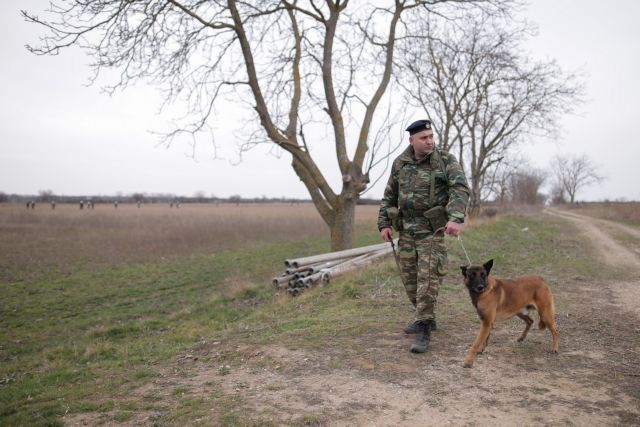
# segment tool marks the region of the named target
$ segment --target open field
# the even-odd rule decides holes
[[[104,393],[106,389],[123,391],[122,384],[137,383],[155,375],[149,366],[164,360],[252,310],[252,301],[272,296],[271,277],[283,268],[282,260],[293,255],[304,256],[328,251],[329,245],[326,228],[311,204],[239,205],[185,205],[179,210],[160,205],[138,208],[134,205],[98,206],[92,211],[80,210],[74,205],[58,205],[55,211],[44,205],[31,211],[21,205],[0,205],[0,362],[0,420],[17,411],[20,416],[8,418],[18,425],[39,421],[45,424],[71,408],[85,406],[84,397]],[[358,206],[359,244],[377,243],[377,232],[370,227],[378,209]],[[176,318],[191,319],[184,323]],[[16,407],[18,400],[26,405]]]
[[[588,203],[583,203],[572,209],[574,211],[581,214],[603,219],[627,223],[636,226],[640,226],[640,202],[592,202]]]
[[[473,262],[495,258],[494,274],[505,277],[534,272],[545,276],[554,291],[561,338],[560,355],[549,354],[549,333],[532,331],[524,343],[514,342],[522,328],[520,319],[497,324],[488,348],[471,370],[462,368],[462,360],[477,331],[478,321],[456,269],[465,259],[456,240],[448,239],[450,272],[440,293],[437,330],[427,355],[413,355],[407,351],[412,341],[400,332],[412,314],[391,260],[292,298],[277,294],[269,282],[286,258],[324,252],[328,247],[327,232],[311,206],[184,206],[180,212],[164,207],[97,207],[95,211],[27,209],[0,205],[0,425],[441,425],[447,423],[455,425],[638,425],[640,421],[640,310],[640,263],[632,259],[623,266],[606,264],[598,249],[572,218],[556,214],[516,215],[493,220],[465,230],[464,240]],[[358,245],[378,243],[374,207],[362,207],[358,228]],[[619,239],[618,252],[631,248]]]
[[[179,259],[195,255],[205,255],[228,249],[252,247],[267,242],[323,237],[328,236],[327,228],[311,203],[293,204],[225,204],[213,205],[184,204],[179,210],[165,204],[143,205],[140,209],[133,204],[122,204],[116,209],[110,205],[97,205],[94,210],[80,209],[74,204],[59,204],[54,211],[47,204],[39,204],[35,210],[27,210],[22,204],[0,204],[0,251],[2,255],[2,268],[20,271],[37,266],[59,266],[74,263],[101,265],[115,265],[123,263],[167,259]],[[357,227],[370,226],[377,216],[377,208],[370,206],[357,206]]]

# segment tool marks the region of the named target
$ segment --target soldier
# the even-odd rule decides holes
[[[406,334],[416,333],[416,339],[410,350],[415,353],[425,353],[430,340],[430,332],[435,326],[435,306],[439,289],[444,275],[447,255],[443,234],[458,235],[462,226],[469,197],[469,188],[463,170],[454,155],[437,150],[430,120],[418,120],[407,127],[410,146],[394,160],[389,178],[379,210],[378,225],[382,238],[386,241],[391,241],[393,237],[392,224],[400,234],[398,246],[402,280],[407,294],[415,309],[415,321],[404,329]]]

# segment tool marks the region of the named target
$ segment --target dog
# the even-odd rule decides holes
[[[559,347],[559,335],[555,319],[555,310],[552,292],[548,284],[540,276],[527,276],[506,280],[496,279],[489,275],[493,264],[493,258],[481,266],[474,265],[461,267],[465,285],[469,292],[473,304],[482,322],[480,331],[469,351],[464,362],[464,367],[470,368],[473,364],[478,353],[482,353],[486,348],[490,333],[496,320],[503,320],[516,315],[526,323],[525,329],[517,341],[523,341],[534,321],[528,314],[533,310],[537,310],[539,315],[539,329],[543,330],[546,326],[550,331],[552,336],[552,352],[557,354]]]

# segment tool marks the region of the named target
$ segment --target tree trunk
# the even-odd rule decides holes
[[[479,215],[481,206],[480,205],[480,201],[476,196],[476,195],[472,193],[470,197],[469,205],[468,210],[468,214],[470,218],[477,218]]]
[[[481,192],[479,181],[480,180],[475,177],[472,178],[472,183],[469,201],[468,210],[468,214],[470,218],[475,218],[479,216],[481,205],[480,190]]]
[[[499,209],[504,211],[506,199],[506,192],[504,188],[501,188],[500,194],[499,197]]]
[[[341,195],[337,206],[334,211],[332,224],[330,225],[331,241],[331,250],[335,251],[353,248],[355,211],[357,197],[352,197],[348,198],[343,195]]]

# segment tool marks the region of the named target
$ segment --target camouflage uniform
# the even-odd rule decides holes
[[[402,277],[408,297],[416,307],[415,321],[435,320],[435,308],[439,287],[446,272],[445,268],[447,255],[443,231],[434,236],[434,231],[450,221],[463,223],[466,208],[469,197],[469,188],[464,174],[460,165],[454,156],[436,149],[422,158],[415,160],[413,147],[409,146],[402,154],[395,159],[379,210],[378,229],[391,227],[391,221],[386,209],[397,207],[400,211],[401,225],[399,241],[399,254]],[[440,218],[426,218],[425,212],[437,206],[442,206]]]

